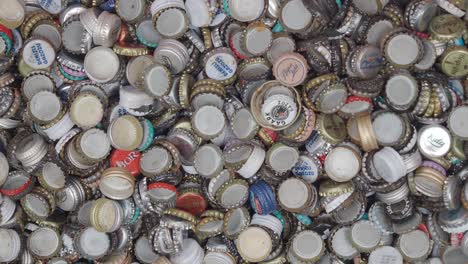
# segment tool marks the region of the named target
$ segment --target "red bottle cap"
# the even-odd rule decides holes
[[[176,207],[180,209],[188,212],[195,215],[199,215],[205,211],[207,207],[207,202],[204,197],[200,193],[194,192],[188,192],[181,194],[177,199],[176,203]]]
[[[111,155],[110,160],[111,167],[119,167],[127,169],[133,176],[137,176],[140,172],[140,165],[141,153],[137,151],[131,151],[119,150],[117,149],[113,151]]]

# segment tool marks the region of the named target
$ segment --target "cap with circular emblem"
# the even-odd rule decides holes
[[[119,149],[115,149],[112,153],[110,157],[110,165],[113,167],[119,167],[124,168],[128,171],[134,176],[137,176],[140,172],[140,160],[142,157],[141,153],[137,151],[127,151]]]
[[[108,134],[112,146],[118,149],[130,151],[136,149],[141,143],[143,139],[143,128],[141,124],[136,117],[129,115],[125,115],[115,119],[109,126],[107,134]]]

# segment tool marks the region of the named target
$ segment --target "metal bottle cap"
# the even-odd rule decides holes
[[[62,241],[59,233],[51,228],[47,227],[41,227],[32,232],[28,238],[28,249],[32,255],[40,259],[50,258],[57,254],[62,245]]]
[[[185,2],[185,6],[191,25],[192,25],[196,27],[205,27],[209,25],[212,17],[210,13],[210,7],[208,3],[208,1],[200,0],[188,0]]]
[[[281,23],[288,31],[293,32],[301,32],[306,30],[308,26],[312,23],[312,15],[304,5],[303,1],[299,0],[293,0],[285,3],[282,8],[279,17]]]
[[[146,4],[144,0],[132,0],[128,1],[116,0],[115,7],[117,14],[124,20],[128,22],[134,22],[136,21],[143,15],[145,10]]]
[[[285,53],[279,57],[274,61],[273,68],[273,73],[277,80],[283,84],[287,86],[293,87],[299,85],[305,81],[307,74],[308,70],[308,66],[307,62],[303,56],[297,53]]]
[[[345,182],[350,180],[358,174],[361,168],[361,159],[359,155],[352,149],[347,147],[338,147],[333,149],[327,156],[324,164],[324,168],[328,176],[335,181],[340,182]]]
[[[25,17],[25,11],[23,6],[19,1],[15,0],[7,0],[2,2],[0,5],[0,23],[11,29],[16,28],[21,25]]]
[[[46,123],[51,121],[57,117],[60,113],[62,109],[62,105],[60,99],[53,93],[46,91],[42,91],[35,94],[31,99],[28,105],[30,114],[37,120],[42,123]]]
[[[382,246],[372,251],[369,257],[369,264],[374,264],[381,263],[386,260],[389,264],[394,264],[403,263],[403,258],[401,254],[398,250],[393,247],[389,246]]]
[[[227,4],[229,9],[230,15],[235,19],[242,22],[247,22],[255,20],[259,18],[263,13],[265,8],[265,4],[266,4],[264,0],[243,0],[239,1],[231,0],[227,0]]]
[[[242,257],[248,261],[254,262],[258,262],[264,260],[270,253],[273,247],[272,243],[272,239],[266,231],[259,227],[249,227],[240,233],[240,234],[236,242],[237,247]]]
[[[441,157],[448,153],[450,149],[452,141],[451,135],[447,129],[439,125],[429,125],[424,127],[418,131],[418,147],[421,153],[425,156],[431,158]]]
[[[108,129],[108,135],[112,145],[113,146],[118,149],[130,151],[136,149],[140,145],[143,138],[143,128],[137,118],[128,114],[123,116],[119,117],[112,122]]]
[[[466,123],[466,121],[468,117],[468,106],[460,106],[456,108],[451,112],[451,113],[448,120],[448,127],[450,130],[455,136],[460,138],[464,140],[468,140],[468,123]]]
[[[87,76],[92,80],[99,83],[105,83],[111,81],[115,77],[119,70],[120,66],[120,61],[118,57],[112,49],[104,47],[95,47],[86,54],[84,62],[84,66]],[[102,67],[102,65],[106,65],[106,67]]]
[[[206,178],[212,178],[220,173],[223,168],[224,162],[222,157],[222,153],[221,149],[217,146],[213,144],[207,144],[202,146],[195,152],[194,165],[195,168],[200,175]]]
[[[37,38],[32,38],[27,41],[24,45],[22,53],[22,58],[26,64],[30,67],[34,69],[45,69],[49,67],[53,64],[56,55],[55,51],[54,46],[47,41],[43,39]]]

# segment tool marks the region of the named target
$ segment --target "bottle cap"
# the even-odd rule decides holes
[[[253,56],[259,56],[265,54],[270,47],[272,43],[273,35],[270,29],[264,23],[258,22],[253,22],[245,28],[241,37],[241,44],[244,50]]]
[[[391,264],[403,263],[403,258],[401,254],[398,250],[393,247],[389,246],[382,246],[372,251],[369,256],[369,264],[374,264],[381,263],[385,261],[386,261]]]
[[[378,175],[382,177],[385,181],[389,183],[393,183],[397,181],[401,178],[406,175],[407,171],[406,170],[406,166],[401,156],[397,151],[390,147],[385,147],[374,154],[372,162]]]
[[[193,114],[192,119],[192,126],[197,135],[203,138],[207,139],[211,139],[221,134],[224,129],[226,122],[224,114],[221,110],[216,107],[207,105],[201,107]]]
[[[245,22],[253,21],[259,18],[264,12],[265,7],[267,3],[263,0],[252,0],[254,1],[246,0],[237,1],[233,0],[227,0],[227,4],[229,11],[231,17],[238,21]]]
[[[195,153],[194,166],[197,172],[203,177],[208,178],[212,178],[217,175],[222,171],[224,163],[221,149],[217,146],[213,144],[207,144],[200,147]]]
[[[381,238],[381,233],[379,229],[371,222],[366,220],[361,220],[354,223],[351,228],[351,238],[352,242],[356,249],[357,249],[361,252],[370,252],[378,246],[380,242]]]
[[[145,175],[156,175],[164,172],[169,169],[173,162],[172,156],[170,152],[166,149],[162,147],[154,146],[147,150],[142,156],[140,160],[140,167],[142,171]]]
[[[397,33],[393,34],[385,41],[384,52],[386,59],[392,64],[396,66],[405,68],[411,66],[420,61],[422,54],[424,50],[421,40],[414,36],[406,33]]]
[[[140,172],[140,160],[142,156],[140,152],[136,151],[124,151],[126,150],[115,149],[112,153],[110,157],[110,165],[113,167],[119,167],[124,168],[132,174],[133,176],[137,176]]]
[[[55,60],[56,53],[54,48],[52,44],[46,40],[37,37],[35,38],[30,38],[24,45],[22,53],[22,58],[25,64],[34,69],[47,69],[52,65]]]
[[[294,52],[296,48],[296,44],[294,40],[290,36],[286,35],[282,35],[278,36],[274,36],[274,38],[272,42],[272,44],[266,55],[268,59],[272,64],[279,58],[283,55],[288,53],[292,53]]]
[[[430,240],[428,235],[424,232],[420,230],[414,230],[407,233],[400,235],[397,241],[397,247],[403,256],[407,261],[417,261],[422,260],[427,258],[430,253],[432,248],[432,244]]]
[[[141,80],[141,76],[144,70],[149,66],[154,63],[154,60],[152,56],[148,55],[141,55],[143,56],[138,56],[133,58],[128,61],[126,68],[126,76],[128,81],[132,86],[136,88],[141,89],[143,88],[143,84]]]
[[[305,261],[315,261],[319,259],[323,256],[325,249],[325,244],[324,244],[321,236],[313,231],[307,230],[298,233],[293,237],[290,249],[296,258]]]
[[[466,120],[468,116],[468,106],[460,106],[456,108],[455,108],[450,114],[448,121],[448,127],[453,134],[457,137],[464,140],[468,140],[468,124],[463,120]]]
[[[451,144],[452,140],[450,133],[447,129],[439,125],[428,125],[418,130],[418,147],[421,153],[426,157],[430,158],[434,158],[441,157],[447,154],[450,149]]]
[[[19,1],[15,0],[5,0],[7,1],[3,1],[0,5],[0,23],[7,27],[7,28],[12,29],[19,27],[22,23],[25,17],[25,12],[24,7]]]
[[[210,6],[208,1],[200,0],[188,0],[185,2],[185,6],[187,14],[190,20],[190,24],[196,27],[205,27],[209,25],[210,25],[212,19],[212,15],[210,11]]]
[[[163,37],[168,38],[172,38],[176,39],[184,35],[188,28],[189,24],[188,18],[184,10],[176,8],[167,8],[158,12],[153,18],[155,28],[159,33]]]
[[[237,63],[236,59],[230,50],[226,48],[219,48],[213,50],[207,54],[204,59],[205,65],[205,71],[208,77],[212,79],[220,81],[227,80],[231,78],[235,75],[237,67]]]
[[[272,238],[268,232],[263,229],[259,227],[249,227],[241,232],[237,240],[236,241],[236,245],[240,255],[246,260],[252,262],[259,262],[265,260],[271,252],[273,248]]]
[[[468,49],[464,47],[460,46],[451,47],[446,50],[442,55],[440,59],[441,68],[443,73],[444,73],[448,76],[458,78],[462,78],[468,74],[468,70],[466,70],[468,62]]]
[[[289,178],[281,183],[278,188],[277,196],[279,204],[286,210],[292,212],[300,212],[309,208],[305,208],[311,204],[312,195],[312,191],[305,181],[298,178]]]
[[[61,47],[62,45],[62,38],[60,29],[56,24],[49,22],[50,23],[44,22],[40,23],[42,24],[37,25],[31,33],[32,36],[39,37],[49,41],[50,45],[51,43],[57,52]],[[57,1],[64,1],[62,0],[54,0]]]
[[[159,42],[158,48],[154,52],[155,61],[169,68],[173,74],[177,74],[183,71],[187,65],[190,59],[190,55],[185,45],[180,42],[176,40],[170,39],[164,39]]]
[[[297,53],[284,53],[284,54],[275,59],[273,66],[273,73],[276,79],[284,85],[292,87],[302,84],[306,80],[308,70],[309,70],[307,62],[303,56]]]
[[[352,259],[357,255],[360,253],[353,246],[351,240],[351,229],[352,228],[344,226],[346,227],[341,227],[334,231],[331,235],[330,241],[331,249],[335,254],[341,258],[346,259]]]
[[[53,93],[46,91],[42,91],[37,93],[32,97],[30,103],[29,101],[28,108],[29,112],[34,120],[42,124],[50,122],[56,118],[60,113],[62,109],[62,105],[60,99]]]
[[[84,128],[88,128],[96,126],[101,120],[104,114],[104,107],[102,103],[99,98],[95,95],[90,93],[82,93],[75,98],[71,104],[69,113],[72,120],[77,126]]]
[[[15,260],[19,255],[20,254],[22,245],[20,236],[19,235],[16,230],[11,229],[7,229],[1,228],[0,231],[0,237],[2,241],[4,241],[5,245],[0,250],[0,260],[3,262],[9,262]]]
[[[376,139],[379,144],[385,146],[393,146],[399,143],[399,142],[406,132],[406,125],[403,118],[397,114],[393,112],[383,112],[375,116],[372,122],[372,127],[375,132]]]
[[[282,26],[289,31],[295,33],[299,33],[304,31],[312,24],[313,17],[310,11],[304,5],[303,1],[299,0],[293,0],[285,3],[282,8],[279,17]]]
[[[143,128],[138,119],[133,116],[129,115],[125,115],[120,117],[119,117],[112,122],[108,129],[108,133],[112,146],[118,149],[130,151],[135,149],[141,144],[143,137]]]
[[[287,146],[281,143],[276,143],[272,146],[271,146],[267,152],[266,160],[266,164],[272,168],[275,171],[279,173],[283,173],[292,169],[292,168],[297,162],[299,158],[299,151],[295,148]]]
[[[40,227],[31,233],[28,238],[27,242],[28,246],[28,250],[30,251],[32,255],[40,259],[45,259],[50,258],[57,254],[62,246],[62,241],[59,233],[51,228],[47,227]]]
[[[132,0],[128,1],[116,0],[115,3],[115,9],[116,13],[120,16],[120,18],[128,22],[132,23],[138,21],[143,15],[145,10],[146,4],[144,0]]]
[[[99,83],[105,83],[111,81],[115,77],[119,70],[120,66],[120,61],[118,57],[112,49],[104,47],[95,47],[86,54],[84,62],[84,68],[88,77],[92,80]],[[102,65],[106,65],[106,67],[102,67]]]
[[[358,174],[361,169],[361,158],[359,154],[354,150],[348,147],[343,146],[332,149],[325,159],[324,167],[325,171],[330,178],[335,181],[340,182],[345,182],[350,180]]]
[[[162,65],[158,64],[154,64],[147,66],[143,72],[143,86],[146,92],[152,96],[158,98],[162,97],[168,94],[170,91],[172,83],[172,77],[171,73],[168,68]]]
[[[385,88],[385,93],[387,101],[393,107],[398,110],[404,111],[409,110],[410,107],[416,102],[419,92],[418,84],[415,78],[408,73],[402,72],[404,73],[400,73],[392,75],[387,82]]]
[[[38,175],[39,181],[44,188],[51,190],[58,190],[64,187],[65,185],[66,180],[66,176],[62,169],[56,164],[51,162],[46,162],[48,163],[45,163],[40,171],[40,174]]]
[[[106,233],[98,231],[92,227],[88,227],[81,231],[77,238],[77,241],[75,242],[78,252],[90,259],[97,259],[101,258],[106,255],[106,254],[110,248],[111,244],[109,236]]]

